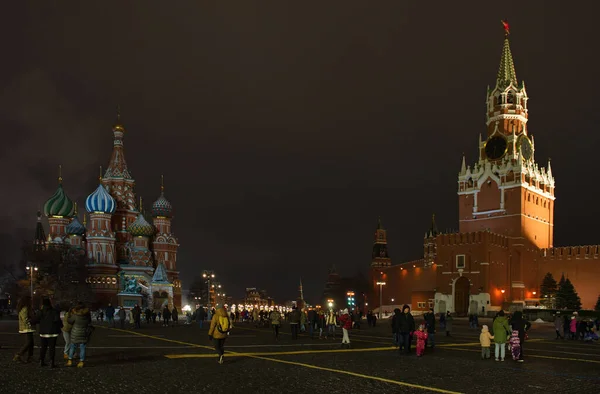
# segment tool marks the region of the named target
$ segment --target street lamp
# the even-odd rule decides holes
[[[206,280],[207,286],[207,292],[208,304],[209,308],[212,307],[211,300],[211,287],[215,287],[213,286],[215,285],[211,286],[211,280],[215,278],[215,274],[214,271],[210,270],[204,270],[202,276]]]
[[[30,264],[24,268],[29,271],[30,277],[30,293],[32,301],[32,308],[33,306],[33,293],[34,295],[33,288],[33,273],[38,270],[38,267],[33,264]]]
[[[387,283],[383,281],[378,281],[376,284],[379,286],[380,290],[380,297],[379,314],[379,319],[383,318],[382,317],[382,287]]]

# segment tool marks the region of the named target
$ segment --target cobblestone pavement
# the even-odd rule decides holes
[[[480,360],[479,330],[467,329],[467,322],[456,319],[452,336],[436,335],[437,346],[434,350],[428,349],[424,357],[418,358],[414,355],[402,355],[391,346],[390,329],[386,321],[375,328],[365,327],[351,332],[352,349],[340,349],[339,340],[312,339],[305,335],[293,342],[286,325],[279,341],[275,341],[271,330],[242,323],[236,325],[226,343],[227,354],[223,365],[219,365],[207,335],[207,328],[200,329],[196,324],[165,327],[144,324],[140,330],[107,328],[106,324],[98,326],[89,345],[86,366],[82,368],[66,368],[62,359],[62,337],[57,348],[58,369],[41,368],[38,363],[20,364],[12,362],[12,357],[23,339],[17,332],[17,321],[0,320],[0,363],[2,367],[2,393],[143,393],[147,392],[276,393],[324,392],[331,393],[425,393],[429,392],[504,393],[517,390],[528,393],[567,392],[598,392],[600,388],[600,345],[567,340],[555,340],[552,324],[534,324],[525,347],[525,362]],[[39,358],[39,349],[35,348],[35,356]]]

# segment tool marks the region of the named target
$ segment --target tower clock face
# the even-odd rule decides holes
[[[504,137],[498,136],[493,136],[487,141],[484,148],[487,158],[492,160],[496,160],[502,158],[505,154],[507,150],[507,145],[508,147],[507,141]]]
[[[524,135],[522,135],[519,139],[518,146],[521,154],[525,160],[529,160],[532,158],[533,154],[533,149],[532,144],[528,137]]]

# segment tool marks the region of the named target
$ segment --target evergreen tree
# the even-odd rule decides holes
[[[555,303],[555,299],[557,294],[558,288],[557,283],[549,271],[545,276],[540,286],[540,290],[541,304],[549,308],[553,308]]]
[[[566,280],[565,279],[564,273],[563,272],[560,279],[558,284],[558,288],[555,299],[555,308],[559,309],[563,309],[566,308],[566,303],[564,295],[562,290]]]
[[[581,301],[571,281],[567,278],[564,282],[559,288],[557,294],[556,301],[557,299],[557,308],[564,308],[573,310],[577,310],[581,309]],[[560,281],[562,282],[563,277]]]
[[[595,306],[595,311],[596,311],[600,312],[600,296],[599,294],[597,302]]]

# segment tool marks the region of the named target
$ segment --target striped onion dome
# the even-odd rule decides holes
[[[74,213],[74,203],[65,193],[61,182],[59,185],[55,193],[45,202],[44,207],[44,214],[49,217],[71,217]]]
[[[153,203],[152,208],[152,213],[153,217],[164,217],[171,218],[173,209],[171,204],[164,196],[164,192],[161,191],[160,197]]]
[[[76,215],[71,222],[66,227],[66,233],[69,235],[81,235],[85,234],[86,230],[85,225],[84,227],[78,219]]]
[[[85,205],[88,212],[93,213],[93,212],[108,213],[113,214],[116,208],[116,203],[113,197],[109,194],[104,186],[100,184],[95,191],[90,194],[86,199]]]
[[[140,213],[135,221],[129,225],[128,229],[127,227],[128,232],[134,236],[144,236],[151,237],[155,232],[154,226],[147,222],[143,214]]]

